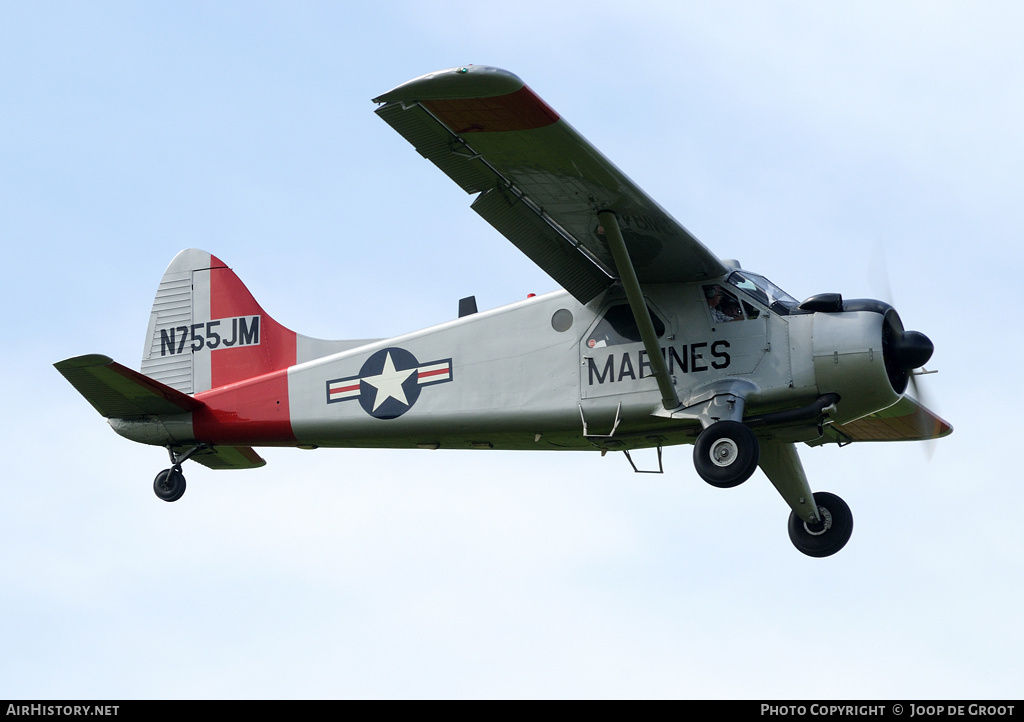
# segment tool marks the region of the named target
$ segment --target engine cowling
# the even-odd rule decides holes
[[[842,312],[815,312],[813,324],[813,353],[816,382],[820,393],[838,393],[841,397],[834,419],[840,423],[845,423],[895,404],[907,390],[912,371],[928,361],[934,349],[932,342],[923,333],[905,330],[898,314],[889,304],[873,300],[855,300],[842,302]]]

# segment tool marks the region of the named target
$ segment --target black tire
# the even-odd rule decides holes
[[[694,450],[694,464],[698,473],[707,483],[720,488],[731,488],[744,482],[752,475],[758,466],[760,448],[756,437],[744,424],[734,421],[719,421],[704,429],[698,437]]]
[[[790,540],[800,552],[812,557],[827,557],[840,551],[850,539],[853,529],[853,517],[850,508],[839,496],[826,492],[815,492],[814,499],[820,515],[823,519],[822,523],[814,525],[806,523],[791,511],[788,524]]]
[[[173,502],[178,500],[185,493],[186,487],[185,479],[182,473],[176,469],[164,469],[159,472],[154,480],[153,488],[157,497],[166,502]]]

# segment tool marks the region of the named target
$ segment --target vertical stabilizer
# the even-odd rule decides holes
[[[233,271],[211,253],[189,248],[179,253],[167,268],[158,288],[148,328],[141,369],[145,375],[186,394],[194,394],[285,368],[296,363],[296,334],[277,323],[263,310]]]

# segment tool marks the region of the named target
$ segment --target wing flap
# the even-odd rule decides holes
[[[374,99],[384,103],[376,112],[468,193],[483,193],[473,208],[583,303],[587,302],[609,285],[615,267],[597,214],[607,210],[615,213],[640,284],[686,282],[721,276],[727,271],[717,258],[511,72],[483,66],[472,66],[424,75]],[[512,211],[500,208],[499,197],[486,197],[496,188]],[[559,248],[548,253],[541,250],[542,245]],[[532,225],[533,235],[521,230]]]
[[[94,354],[70,358],[53,365],[99,413],[107,418],[128,418],[151,415],[179,414],[202,407],[203,403],[190,396],[115,362],[107,356]]]
[[[590,300],[606,289],[613,282],[612,275],[592,260],[581,260],[580,255],[587,252],[575,245],[573,239],[526,202],[496,188],[492,188],[478,196],[471,207],[571,294],[578,299]]]

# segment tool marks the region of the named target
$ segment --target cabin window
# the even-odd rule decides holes
[[[587,342],[588,347],[594,348],[640,342],[642,339],[631,308],[628,304],[620,304],[611,307],[606,311],[602,319],[593,329]],[[648,312],[651,316],[656,336],[660,338],[665,333],[665,325],[657,315],[648,307]]]

